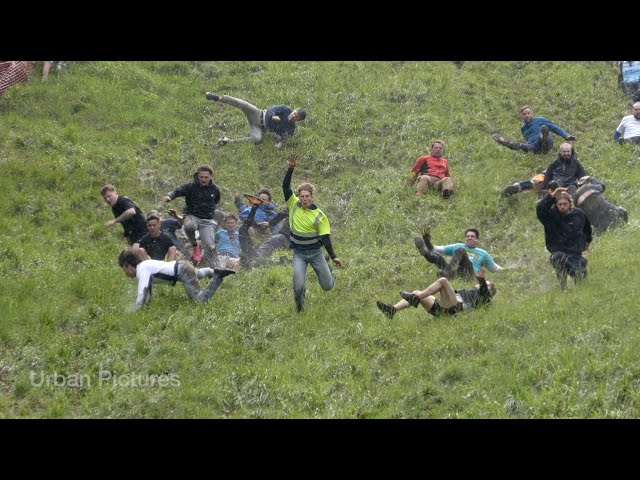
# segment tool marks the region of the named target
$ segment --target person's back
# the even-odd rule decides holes
[[[579,182],[580,187],[573,196],[573,200],[575,205],[583,210],[590,222],[597,232],[604,232],[609,228],[619,224],[628,222],[628,215],[625,209],[615,205],[605,198],[603,194],[604,185],[591,177],[583,177]]]

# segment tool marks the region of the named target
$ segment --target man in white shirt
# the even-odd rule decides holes
[[[624,117],[614,133],[613,140],[622,143],[640,143],[640,102],[633,103],[633,115],[629,115]]]

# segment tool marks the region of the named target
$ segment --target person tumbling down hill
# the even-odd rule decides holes
[[[468,312],[480,306],[490,303],[496,292],[496,285],[484,279],[484,273],[480,272],[476,277],[479,281],[474,288],[455,290],[447,279],[443,277],[437,280],[424,290],[411,292],[401,291],[402,300],[394,305],[387,304],[377,299],[377,306],[390,320],[399,311],[412,306],[417,308],[420,304],[430,314],[435,316],[448,315],[455,315],[462,312]],[[439,299],[434,296],[437,292],[441,293]]]
[[[188,296],[193,300],[200,303],[205,303],[213,296],[225,277],[236,272],[230,270],[205,268],[199,269],[194,268],[190,262],[183,260],[167,262],[156,260],[147,260],[141,261],[139,257],[130,250],[124,250],[119,254],[118,263],[127,277],[137,278],[138,286],[136,303],[131,307],[131,311],[139,310],[145,304],[151,302],[152,284],[165,283],[174,285],[178,282],[182,283]],[[213,278],[205,288],[201,289],[198,279],[205,277]]]

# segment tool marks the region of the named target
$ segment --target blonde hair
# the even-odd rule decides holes
[[[297,189],[297,194],[299,195],[301,191],[309,191],[312,197],[315,195],[316,188],[313,184],[306,182],[301,184],[300,184]]]

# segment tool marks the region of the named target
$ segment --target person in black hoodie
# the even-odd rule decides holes
[[[557,277],[563,290],[567,288],[567,275],[573,276],[576,284],[587,277],[587,260],[582,256],[582,252],[587,251],[592,240],[592,226],[586,214],[579,208],[573,206],[573,200],[567,189],[561,187],[545,195],[536,208],[537,217],[544,227],[546,248],[551,253],[550,262],[556,271]]]
[[[423,291],[408,292],[404,291],[399,292],[403,299],[394,305],[386,304],[377,299],[377,306],[390,320],[400,310],[413,306],[417,308],[420,304],[430,314],[434,316],[447,315],[454,315],[461,312],[467,312],[479,306],[490,303],[496,292],[495,284],[485,280],[483,270],[476,275],[478,282],[474,288],[454,290],[451,284],[445,277],[441,277]],[[441,293],[439,299],[434,296],[437,292]]]
[[[571,196],[577,189],[577,181],[582,177],[587,175],[582,164],[578,161],[576,152],[570,143],[564,143],[560,145],[558,157],[547,167],[544,179],[540,189],[544,191],[549,188],[553,190],[559,187],[566,188]]]
[[[194,181],[183,185],[170,192],[161,199],[165,202],[169,202],[177,197],[185,196],[186,207],[183,222],[187,236],[193,248],[193,259],[196,264],[202,260],[202,265],[212,268],[216,265],[214,252],[215,244],[215,224],[214,217],[215,209],[220,200],[220,189],[212,182],[213,170],[210,166],[200,166],[194,175]],[[202,247],[202,252],[196,240],[195,230],[199,230]]]

